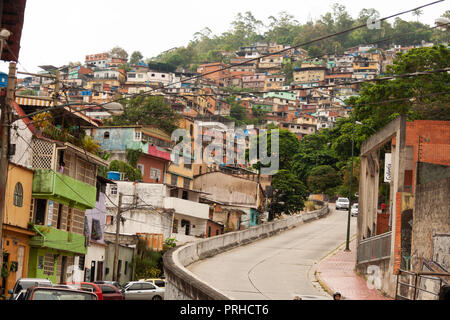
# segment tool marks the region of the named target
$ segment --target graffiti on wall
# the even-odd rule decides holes
[[[450,234],[433,234],[433,250],[432,261],[436,264],[441,268],[447,272],[449,272],[450,268]]]
[[[433,239],[432,258],[428,261],[424,261],[422,268],[422,271],[429,272],[449,272],[450,256],[450,234],[439,234],[433,233]],[[418,300],[433,300],[437,299],[437,295],[443,283],[448,282],[448,278],[442,277],[421,277],[419,283],[419,288],[424,289],[424,291],[420,291],[418,295]]]

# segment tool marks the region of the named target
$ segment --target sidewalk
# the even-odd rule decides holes
[[[384,297],[377,289],[368,289],[365,278],[357,275],[354,270],[356,259],[356,241],[352,241],[350,244],[350,252],[345,252],[343,247],[334,254],[327,257],[320,262],[316,270],[316,276],[318,280],[330,294],[337,291],[342,294],[343,299],[350,300],[391,300],[390,298]]]

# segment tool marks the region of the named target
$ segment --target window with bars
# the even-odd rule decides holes
[[[155,180],[160,180],[161,172],[161,170],[156,168],[151,168],[150,171],[150,179]]]
[[[100,240],[102,237],[102,232],[101,228],[100,221],[96,219],[92,219],[92,223],[91,238],[94,240]]]
[[[134,138],[135,141],[140,141],[142,138],[142,132],[138,131],[135,131]]]
[[[44,262],[44,269],[43,273],[47,275],[53,275],[54,273],[55,258],[53,254],[48,253],[45,255]]]
[[[178,233],[178,219],[174,219],[173,224],[172,233]]]
[[[18,207],[22,207],[23,203],[23,188],[21,183],[19,182],[18,182],[15,187],[14,192],[14,205]]]
[[[191,180],[187,178],[183,178],[183,187],[186,189],[190,189],[190,184]]]
[[[177,186],[178,182],[177,184],[178,180],[178,176],[173,174],[171,174],[171,185]]]
[[[110,190],[110,194],[113,195],[117,195],[118,191],[118,190],[117,186],[111,186]]]

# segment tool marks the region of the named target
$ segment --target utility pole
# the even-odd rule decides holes
[[[6,93],[6,97],[5,101],[1,103],[2,133],[2,145],[0,159],[0,270],[2,270],[3,264],[3,226],[4,212],[6,208],[5,202],[6,198],[6,188],[8,171],[9,157],[9,129],[12,123],[12,108],[14,97],[16,82],[16,63],[12,62],[9,65],[9,72]]]
[[[123,193],[119,193],[119,198],[117,214],[116,219],[116,229],[115,248],[114,255],[113,276],[113,281],[117,281],[118,276],[118,272],[117,268],[118,264],[118,260],[119,240],[120,229],[121,217],[121,209]]]

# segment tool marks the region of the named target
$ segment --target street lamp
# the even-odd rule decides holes
[[[349,190],[349,203],[348,214],[347,229],[346,242],[346,246],[345,251],[350,251],[349,245],[350,237],[350,230],[351,212],[351,208],[352,188],[353,172],[354,152],[354,132],[356,123],[356,118],[352,111],[353,122],[352,127],[352,138],[351,159],[350,175]]]

